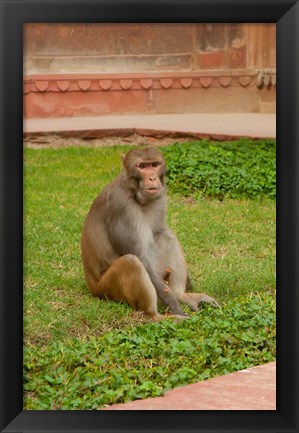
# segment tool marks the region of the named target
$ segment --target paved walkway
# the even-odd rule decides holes
[[[86,117],[31,119],[24,120],[24,135],[32,135],[52,133],[61,135],[96,138],[116,136],[124,137],[129,136],[134,134],[159,138],[167,137],[191,137],[200,138],[206,136],[217,139],[230,138],[230,137],[275,138],[276,134],[276,114],[253,113],[229,114],[231,113],[219,114],[200,113],[196,114],[144,115]]]
[[[172,390],[165,393],[165,396],[130,402],[123,404],[113,405],[103,410],[276,410],[276,363],[272,362],[267,364],[236,372]]]

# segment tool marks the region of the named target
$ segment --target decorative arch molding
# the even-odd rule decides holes
[[[50,74],[24,76],[24,82],[23,93],[26,94],[32,93],[65,92],[98,92],[121,91],[137,90],[146,91],[161,89],[167,91],[173,89],[181,89],[186,90],[194,88],[199,88],[206,89],[218,87],[226,88],[231,87],[246,87],[255,86],[259,88],[266,86],[276,86],[276,69],[269,70],[255,70],[205,71],[185,73],[135,74]]]

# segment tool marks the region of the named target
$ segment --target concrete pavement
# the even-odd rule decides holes
[[[184,139],[189,138],[201,138],[226,139],[243,137],[260,138],[276,138],[276,115],[267,113],[199,113],[197,114],[184,114],[136,115],[87,117],[57,118],[31,119],[24,119],[24,136],[45,135],[52,134],[63,136],[86,138],[94,138],[123,137],[127,138],[132,137],[151,138],[155,139],[172,138]]]

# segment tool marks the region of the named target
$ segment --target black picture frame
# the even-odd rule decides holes
[[[122,432],[127,431],[162,432],[199,431],[298,432],[298,304],[298,126],[298,26],[299,6],[297,0],[171,0],[157,1],[125,0],[121,1],[71,0],[57,1],[1,0],[1,174],[1,379],[1,432]],[[36,22],[275,22],[277,26],[277,183],[278,190],[277,211],[277,303],[278,307],[277,328],[278,349],[277,370],[277,411],[269,411],[23,411],[22,380],[23,321],[22,298],[23,274],[23,145],[22,103],[23,55],[22,33],[23,24]]]

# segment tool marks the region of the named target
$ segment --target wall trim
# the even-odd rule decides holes
[[[265,69],[259,70],[255,69],[243,70],[222,70],[212,71],[204,70],[193,72],[140,73],[106,74],[67,74],[63,73],[55,74],[37,74],[25,76],[23,82],[23,92],[25,95],[30,93],[67,92],[85,92],[100,91],[102,92],[115,91],[163,89],[180,89],[201,88],[206,89],[214,87],[238,87],[257,86],[258,88],[276,86],[276,69]]]

